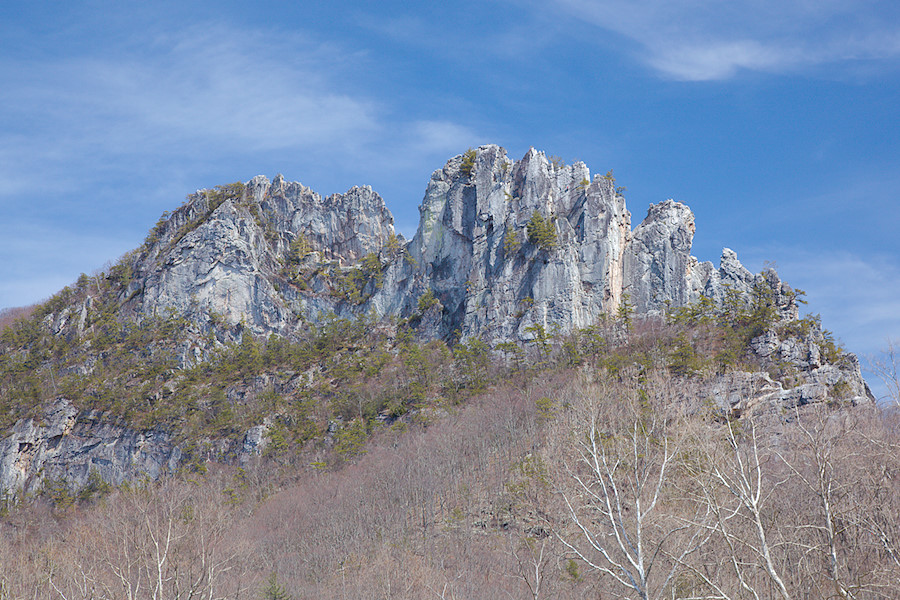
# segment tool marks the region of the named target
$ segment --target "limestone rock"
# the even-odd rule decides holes
[[[90,413],[80,414],[67,400],[59,399],[46,409],[41,419],[25,419],[18,421],[9,433],[0,442],[0,492],[32,494],[40,490],[45,480],[62,481],[73,491],[84,488],[92,472],[96,472],[105,482],[116,485],[145,476],[154,480],[164,473],[174,472],[181,458],[181,451],[166,433],[158,431],[137,431],[100,420]]]
[[[418,230],[410,242],[397,235],[384,200],[368,186],[325,197],[280,175],[199,191],[155,226],[142,247],[127,255],[108,277],[115,280],[120,319],[141,319],[154,315],[183,316],[188,335],[174,353],[180,367],[201,362],[217,344],[239,341],[246,332],[290,336],[333,315],[349,318],[374,315],[374,326],[391,328],[401,321],[412,325],[419,340],[479,338],[493,346],[591,326],[629,304],[640,319],[708,297],[715,305],[766,303],[779,324],[798,320],[797,293],[771,269],[755,276],[743,267],[733,250],[724,249],[718,267],[691,256],[695,217],[688,207],[671,199],[649,207],[646,218],[632,231],[630,214],[611,174],[594,176],[583,162],[565,165],[532,148],[516,162],[499,146],[487,145],[453,158],[431,175],[421,204]],[[182,452],[163,431],[135,431],[79,413],[62,399],[51,406],[43,420],[21,420],[0,443],[0,489],[35,491],[44,476],[82,485],[93,470],[112,484],[145,474],[154,478],[176,467]],[[784,367],[797,380],[783,385],[764,373],[735,373],[715,381],[711,397],[722,410],[739,412],[763,405],[787,407],[828,400],[859,402],[872,399],[854,356],[823,357],[823,339],[814,335],[782,335],[773,329],[752,342],[759,358]],[[82,334],[94,308],[90,297],[47,316],[44,325],[54,334],[75,340]],[[238,448],[219,448],[243,461],[265,448],[266,423],[249,430]],[[419,299],[429,291],[438,301],[420,310]],[[94,369],[89,355],[76,369],[86,374]]]
[[[463,337],[479,337],[491,343],[528,337],[528,329],[537,325],[549,329],[556,325],[564,330],[591,325],[603,313],[614,310],[621,298],[622,258],[630,233],[630,217],[622,197],[615,194],[612,181],[597,177],[593,182],[584,163],[567,166],[553,164],[541,153],[531,149],[520,162],[512,162],[499,146],[481,146],[470,175],[461,170],[462,157],[456,157],[432,175],[422,206],[419,228],[409,250],[424,270],[424,277],[445,308],[443,335],[459,330]],[[528,237],[528,224],[536,214],[550,223],[557,240],[552,247],[542,248]]]
[[[252,427],[247,431],[242,442],[239,460],[240,464],[246,464],[252,457],[260,454],[265,450],[268,440],[266,436],[271,425],[268,422]]]
[[[727,248],[718,269],[690,255],[695,226],[693,214],[685,205],[670,200],[651,206],[644,221],[632,232],[631,216],[611,176],[592,175],[585,164],[564,165],[531,148],[520,161],[512,161],[500,146],[486,144],[467,157],[458,155],[432,174],[420,210],[420,224],[409,243],[394,233],[393,219],[380,196],[367,186],[323,198],[300,183],[257,177],[248,182],[194,193],[182,207],[163,218],[129,264],[133,276],[121,299],[135,316],[172,313],[189,317],[201,333],[213,328],[221,340],[237,339],[232,327],[243,322],[252,333],[290,335],[305,323],[316,323],[329,313],[348,318],[371,313],[382,319],[416,317],[418,298],[430,289],[443,305],[439,324],[429,323],[429,331],[443,339],[478,337],[490,343],[531,338],[536,328],[565,332],[591,325],[604,315],[614,315],[626,297],[639,314],[653,314],[708,296],[721,303],[729,288],[749,297],[757,280]],[[180,361],[187,365],[202,359],[205,350],[200,342],[181,351]],[[52,326],[59,329],[78,319],[75,312],[59,314]],[[545,240],[534,239],[534,219],[545,224]],[[789,306],[789,287],[781,299]],[[358,277],[364,267],[368,279]]]
[[[324,198],[299,183],[287,183],[280,175],[270,182],[264,177],[256,177],[247,184],[236,184],[212,191],[200,191],[189,197],[187,203],[161,222],[157,236],[141,255],[133,267],[136,276],[126,295],[134,312],[144,315],[163,314],[169,311],[206,323],[220,319],[229,325],[245,322],[252,332],[289,334],[298,323],[297,315],[310,316],[340,310],[337,301],[326,294],[304,296],[297,293],[282,275],[294,241],[302,237],[310,250],[320,254],[322,261],[334,261],[338,264],[352,264],[371,252],[379,252],[393,233],[393,219],[380,196],[369,187],[356,188]]]
[[[693,213],[683,204],[669,200],[650,207],[647,217],[634,231],[625,260],[626,288],[637,313],[641,314],[662,312],[667,305],[681,306],[699,297],[699,289],[693,273],[697,266],[690,254],[695,227]]]

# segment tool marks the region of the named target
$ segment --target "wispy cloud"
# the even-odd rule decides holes
[[[494,12],[494,3],[485,3],[477,8],[486,11],[483,18],[478,15],[468,14],[468,18],[460,21],[435,15],[425,16],[419,6],[415,4],[415,13],[384,16],[371,10],[358,12],[353,17],[357,26],[399,44],[435,55],[460,68],[469,68],[474,61],[481,62],[498,58],[520,60],[524,56],[536,57],[538,52],[566,29],[562,21],[545,19],[523,11],[512,13]],[[460,22],[466,23],[464,27],[460,27]]]
[[[670,2],[666,0],[556,0],[556,5],[571,16],[635,41],[638,56],[665,77],[679,80],[698,81],[727,79],[742,69],[770,72],[787,72],[820,65],[862,61],[896,60],[900,55],[900,25],[898,7],[879,1],[821,0],[813,3],[806,0],[735,0],[728,2],[713,0],[687,0],[683,2]]]
[[[12,230],[13,222],[65,217],[77,211],[84,229],[70,234],[83,237],[74,253],[48,225],[31,234],[50,255],[80,256],[81,270],[97,264],[97,256],[113,257],[96,224],[109,225],[109,213],[122,213],[141,203],[158,212],[171,208],[193,188],[179,187],[191,171],[217,174],[218,164],[253,163],[272,170],[299,163],[304,171],[284,174],[295,179],[342,169],[342,178],[375,185],[370,176],[375,171],[384,178],[393,174],[426,173],[434,160],[478,140],[471,128],[438,115],[410,114],[394,104],[388,90],[358,85],[359,74],[376,68],[364,52],[298,32],[272,31],[205,23],[174,31],[153,30],[130,35],[128,44],[95,52],[0,57],[0,180],[0,235],[5,236],[0,255],[17,266],[14,274],[8,266],[0,276],[0,306],[29,302],[53,292],[29,293],[80,272],[27,249],[27,241]],[[133,223],[128,234],[138,240],[142,234]],[[230,171],[225,177],[256,175]],[[160,199],[163,190],[171,197]]]
[[[353,136],[367,136],[379,127],[373,101],[338,90],[324,75],[331,65],[317,46],[302,40],[271,42],[252,32],[237,32],[218,25],[167,36],[148,42],[139,56],[77,57],[35,64],[0,61],[0,72],[10,84],[0,95],[0,102],[22,118],[28,133],[54,134],[63,149],[74,146],[134,154],[186,145],[191,147],[212,142],[232,148],[259,150],[305,144],[340,143]],[[285,61],[284,56],[299,56]]]
[[[0,104],[6,114],[0,141],[0,154],[5,160],[0,175],[0,194],[18,191],[43,170],[58,164],[69,168],[102,156],[195,156],[214,149],[214,154],[276,151],[282,149],[354,155],[377,142],[407,143],[418,152],[446,152],[449,131],[464,132],[464,126],[448,122],[429,122],[404,116],[371,90],[361,92],[341,82],[340,72],[366,67],[363,59],[346,50],[303,38],[217,26],[198,27],[146,41],[138,55],[76,57],[36,63],[0,59],[0,77],[8,83],[0,92]]]

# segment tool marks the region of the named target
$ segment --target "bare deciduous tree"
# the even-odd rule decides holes
[[[886,400],[895,405],[900,405],[900,352],[896,347],[896,341],[890,338],[887,343],[887,347],[883,350],[880,356],[869,358],[869,370],[881,380],[887,391],[887,397],[878,400]]]
[[[767,596],[767,592],[761,592],[756,581],[756,570],[762,570],[772,587],[772,591],[785,600],[790,600],[791,596],[783,576],[780,563],[774,555],[771,534],[771,521],[764,512],[767,504],[781,482],[774,482],[764,477],[764,460],[761,456],[755,423],[750,417],[745,417],[745,421],[728,423],[724,428],[724,441],[707,445],[708,476],[704,481],[704,500],[714,518],[713,530],[720,535],[726,549],[724,558],[731,566],[739,589],[757,599]],[[695,571],[723,598],[731,598],[732,594],[722,584]]]
[[[575,423],[573,444],[576,452],[565,464],[566,478],[572,485],[562,482],[561,492],[571,524],[579,535],[562,532],[559,537],[567,549],[596,572],[609,578],[644,600],[660,598],[668,592],[686,557],[700,548],[709,537],[709,528],[704,526],[706,514],[694,513],[691,519],[679,518],[667,510],[679,504],[678,492],[673,483],[680,455],[679,419],[662,387],[653,385],[648,388],[612,391],[585,389],[582,399],[581,423]]]
[[[548,538],[537,538],[529,536],[519,538],[509,537],[510,548],[509,552],[514,562],[514,576],[524,583],[532,600],[538,600],[546,595],[549,576],[548,571],[553,561]]]

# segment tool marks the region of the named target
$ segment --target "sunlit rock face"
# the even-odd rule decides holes
[[[605,315],[614,315],[623,304],[641,314],[652,314],[695,301],[703,294],[721,302],[728,288],[749,295],[757,278],[742,267],[733,252],[725,250],[719,269],[690,255],[695,226],[692,212],[684,205],[670,200],[651,206],[645,219],[632,231],[631,216],[611,174],[592,174],[584,163],[565,165],[533,149],[516,162],[500,146],[488,145],[453,158],[431,176],[420,209],[420,226],[411,242],[394,233],[393,219],[382,198],[369,187],[355,187],[346,193],[322,197],[300,183],[257,177],[246,183],[192,193],[184,205],[160,221],[142,249],[131,257],[133,274],[122,300],[137,315],[180,314],[206,327],[223,330],[240,323],[256,334],[290,334],[305,324],[317,323],[330,314],[350,318],[368,313],[383,321],[418,318],[418,299],[430,289],[440,302],[441,314],[428,320],[429,335],[450,339],[477,337],[492,344],[532,339],[537,327],[562,333],[589,326]]]
[[[353,264],[368,253],[379,252],[393,232],[393,220],[382,199],[370,187],[354,188],[345,194],[322,197],[299,183],[288,183],[280,175],[270,182],[264,177],[255,177],[247,185],[235,184],[226,191],[202,191],[189,196],[187,203],[160,222],[158,233],[133,265],[136,276],[130,287],[128,301],[137,312],[144,315],[163,314],[169,311],[199,319],[215,314],[226,324],[244,323],[257,333],[290,333],[299,317],[342,310],[338,302],[327,294],[299,294],[295,283],[283,275],[293,244],[300,235],[305,241],[304,247],[315,254],[315,261],[333,263],[338,267]]]
[[[789,375],[776,380],[767,373],[728,373],[703,384],[709,401],[723,411],[779,410],[832,400],[860,402],[872,400],[854,356],[836,350],[816,323],[798,321],[797,293],[771,270],[752,275],[729,248],[724,249],[718,267],[690,256],[695,226],[691,209],[672,199],[650,206],[645,218],[635,227],[611,172],[593,175],[584,163],[566,165],[531,148],[520,160],[511,160],[501,146],[487,145],[455,157],[431,175],[420,208],[420,223],[412,241],[396,234],[385,201],[368,186],[324,197],[299,183],[262,177],[191,194],[183,205],[160,219],[142,246],[126,256],[106,274],[114,302],[98,308],[91,296],[46,315],[45,326],[75,344],[89,324],[88,314],[104,307],[119,321],[179,316],[180,333],[174,358],[177,368],[197,364],[228,342],[239,342],[245,334],[294,336],[329,319],[366,317],[366,326],[383,328],[389,335],[408,325],[417,341],[480,339],[495,349],[504,342],[523,344],[537,337],[564,334],[628,314],[636,318],[659,316],[702,299],[714,309],[758,301],[762,289],[775,326],[751,341],[750,351]],[[164,430],[139,431],[78,409],[61,397],[38,419],[21,419],[0,441],[0,491],[33,493],[46,480],[65,480],[74,490],[89,484],[92,472],[108,483],[158,476],[178,468],[182,450]],[[250,428],[238,448],[219,447],[217,454],[245,461],[265,445],[265,424]],[[90,375],[95,361],[89,357],[74,369]]]
[[[491,342],[531,339],[536,326],[566,332],[591,325],[604,315],[613,316],[624,304],[640,315],[663,313],[666,309],[691,303],[705,295],[722,302],[728,288],[749,296],[757,277],[745,269],[731,250],[725,249],[719,269],[708,262],[700,262],[690,254],[695,229],[693,212],[683,204],[669,200],[651,206],[645,219],[632,231],[631,216],[611,174],[593,176],[583,163],[566,166],[532,149],[519,161],[510,160],[499,146],[481,146],[473,156],[457,156],[432,175],[420,211],[420,224],[409,250],[424,271],[418,276],[438,295],[445,309],[443,336],[456,332]],[[536,215],[552,225],[554,242],[543,245],[529,234],[529,224]],[[785,294],[785,306],[792,301]]]
[[[457,330],[465,337],[474,336],[493,342],[529,338],[534,325],[565,330],[591,325],[603,313],[615,309],[621,297],[623,253],[630,237],[630,217],[622,197],[615,194],[613,182],[599,177],[591,181],[589,171],[583,163],[567,166],[555,165],[533,149],[519,162],[510,161],[501,147],[486,146],[479,149],[468,173],[462,167],[463,157],[457,157],[433,174],[421,207],[420,225],[409,250],[424,270],[423,276],[445,307],[445,335]],[[551,224],[555,240],[544,247],[529,238],[528,225],[535,215]]]
[[[0,493],[33,494],[40,491],[46,482],[56,482],[70,491],[84,489],[94,478],[115,485],[145,477],[155,479],[164,474],[174,472],[181,458],[181,450],[174,443],[169,435],[161,431],[138,431],[114,424],[91,413],[81,413],[66,400],[61,399],[47,407],[41,419],[24,419],[19,421],[0,443]]]

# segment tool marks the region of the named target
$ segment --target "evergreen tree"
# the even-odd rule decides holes
[[[277,573],[273,572],[268,579],[266,587],[262,591],[262,600],[291,600],[291,595],[287,593],[283,587],[278,584],[277,579]]]

